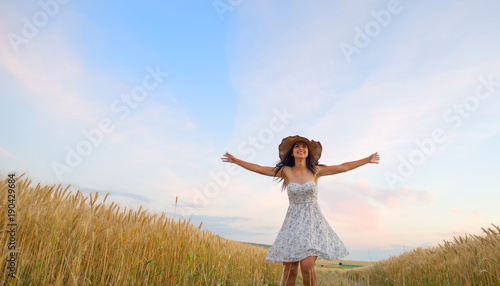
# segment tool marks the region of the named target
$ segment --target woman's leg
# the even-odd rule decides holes
[[[317,281],[315,268],[315,264],[317,257],[318,256],[310,256],[300,261],[300,266],[302,274],[304,286],[312,286],[317,285]]]
[[[283,262],[284,268],[282,280],[282,284],[283,286],[296,285],[296,280],[298,272],[299,262]]]

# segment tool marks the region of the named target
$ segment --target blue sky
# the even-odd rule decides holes
[[[60,183],[90,192],[111,193],[109,199],[128,207],[144,206],[152,211],[190,218],[193,222],[230,239],[272,244],[284,217],[289,200],[274,180],[222,163],[220,157],[227,151],[241,159],[272,167],[278,159],[277,148],[283,137],[299,134],[323,143],[322,163],[330,165],[360,159],[378,151],[381,157],[381,164],[364,166],[351,172],[320,179],[320,206],[330,223],[352,253],[347,259],[378,260],[419,246],[428,247],[464,233],[480,233],[482,227],[500,223],[496,203],[500,198],[499,184],[495,177],[499,167],[500,119],[500,58],[499,3],[495,1],[325,1],[312,3],[288,1],[167,1],[117,2],[41,0],[22,4],[11,1],[0,3],[0,133],[0,172],[25,172],[37,181],[50,184]]]

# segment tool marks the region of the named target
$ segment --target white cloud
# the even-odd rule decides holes
[[[13,48],[7,37],[1,37],[0,42],[0,66],[14,76],[18,82],[26,91],[25,95],[30,103],[45,111],[45,114],[59,120],[78,117],[80,120],[84,120],[88,123],[95,114],[95,106],[85,99],[81,86],[86,80],[87,75],[81,58],[74,52],[75,48],[71,46],[57,27],[55,23],[50,27],[41,28],[34,38],[27,43],[20,46],[18,54]],[[0,24],[0,33],[6,35],[13,31],[20,33],[22,27],[18,20],[24,16],[4,3],[2,7],[2,15],[9,14],[9,18],[2,16],[3,20]]]
[[[81,16],[68,5],[27,44],[21,45],[17,54],[5,36],[0,39],[0,67],[15,78],[17,82],[6,82],[2,78],[2,85],[19,86],[25,91],[19,95],[41,112],[46,119],[44,128],[57,130],[58,138],[52,138],[51,153],[57,154],[51,159],[64,164],[67,153],[65,147],[75,148],[78,143],[87,139],[80,131],[98,128],[99,121],[105,118],[111,119],[114,126],[113,132],[104,136],[101,144],[94,146],[92,153],[82,159],[82,163],[74,168],[72,172],[64,175],[64,183],[75,183],[82,186],[94,186],[98,189],[120,192],[137,192],[154,199],[160,204],[170,202],[175,196],[184,192],[206,175],[199,172],[201,165],[205,170],[207,166],[206,157],[211,151],[213,141],[204,130],[199,130],[191,117],[180,103],[168,91],[168,78],[164,79],[160,86],[134,109],[122,120],[111,110],[111,103],[120,97],[123,92],[130,92],[134,85],[140,84],[147,70],[133,72],[142,76],[136,79],[122,78],[93,69],[86,62],[83,50],[72,42],[73,33],[77,33]],[[21,31],[19,20],[32,9],[37,10],[38,6],[18,10],[4,3],[1,7],[0,34],[6,35],[10,31]],[[54,173],[50,170],[51,162],[32,162],[26,166],[34,174],[41,165],[44,173],[55,181]],[[22,142],[16,147],[20,153],[32,149],[31,142]],[[190,166],[199,166],[197,171],[190,170]]]

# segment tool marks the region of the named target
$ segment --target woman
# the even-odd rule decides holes
[[[267,167],[243,161],[226,152],[222,158],[224,162],[234,163],[246,169],[263,175],[272,176],[283,182],[282,189],[287,189],[290,204],[282,226],[266,258],[267,261],[275,263],[280,262],[284,264],[283,285],[295,285],[299,263],[301,269],[304,285],[316,285],[316,274],[314,266],[317,258],[323,259],[334,260],[344,257],[349,254],[344,245],[329,225],[322,213],[317,202],[317,185],[320,177],[348,171],[369,163],[378,163],[379,155],[375,153],[363,159],[336,165],[327,166],[318,163],[322,150],[321,143],[297,135],[284,138],[279,146],[279,152],[280,162],[274,167]]]

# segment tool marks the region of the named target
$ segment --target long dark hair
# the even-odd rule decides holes
[[[287,185],[283,178],[284,177],[279,177],[278,174],[285,166],[293,167],[295,164],[295,160],[293,156],[292,157],[293,150],[297,142],[292,145],[292,147],[287,152],[284,156],[282,160],[278,161],[278,162],[275,167],[275,171],[274,180],[278,180],[278,182],[283,181],[281,190],[283,191],[286,189]],[[311,155],[311,153],[309,149],[309,147],[306,143],[308,150],[308,155],[306,159],[306,167],[310,170],[314,177],[316,175],[317,171],[316,166],[320,165],[324,167],[324,165],[314,161]]]

